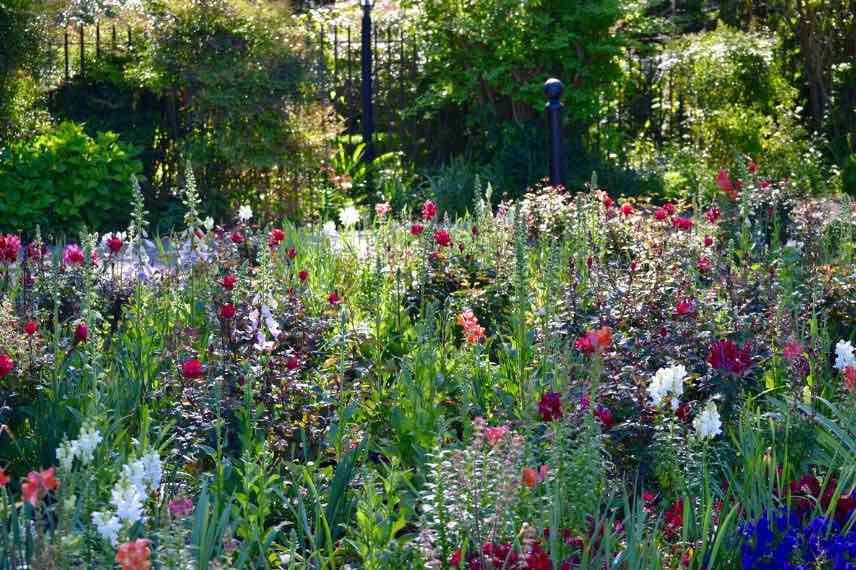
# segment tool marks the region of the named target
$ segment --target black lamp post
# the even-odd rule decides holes
[[[371,44],[372,38],[372,28],[371,11],[375,0],[360,0],[363,9],[361,46],[362,76],[362,137],[365,144],[364,158],[367,163],[371,163],[375,157],[373,136],[375,131],[373,104],[373,93],[372,48]]]
[[[546,105],[550,140],[549,159],[550,185],[554,187],[564,186],[564,181],[562,159],[563,150],[561,124],[561,115],[563,107],[560,98],[564,90],[564,86],[560,80],[552,78],[545,83],[544,91],[548,101]]]

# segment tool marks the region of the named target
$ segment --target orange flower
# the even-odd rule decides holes
[[[472,310],[472,309],[467,308],[457,317],[457,324],[463,328],[467,342],[471,344],[475,344],[486,335],[484,327],[480,326],[477,318]]]
[[[151,552],[148,539],[139,539],[119,545],[115,559],[122,570],[149,570],[151,566],[150,558]]]
[[[607,326],[605,326],[600,329],[590,332],[596,345],[600,350],[604,350],[610,346],[612,342],[612,330]]]
[[[528,487],[534,487],[545,480],[549,471],[549,467],[547,464],[543,464],[538,470],[531,468],[524,468],[522,471],[522,484]]]

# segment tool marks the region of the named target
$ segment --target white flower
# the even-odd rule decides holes
[[[162,476],[162,466],[160,458],[156,451],[151,451],[142,457],[139,462],[143,467],[145,477],[149,490],[154,490],[158,488],[160,484]]]
[[[697,434],[701,438],[712,438],[722,433],[720,417],[714,401],[708,401],[703,410],[692,422]]]
[[[349,228],[355,226],[360,220],[360,215],[357,209],[353,206],[348,206],[339,213],[339,218],[342,224],[345,228]]]
[[[89,428],[84,430],[80,435],[77,441],[77,445],[82,463],[85,465],[89,464],[93,460],[94,452],[98,445],[103,439],[100,433],[97,429],[93,429]]]
[[[61,443],[56,452],[57,459],[61,467],[65,471],[71,471],[75,457],[78,455],[79,449],[76,441],[70,442],[66,441]]]
[[[326,237],[330,239],[335,239],[339,236],[339,232],[336,231],[336,222],[331,220],[323,225],[325,226],[321,228],[321,233]]]
[[[252,208],[248,205],[242,205],[239,209],[238,215],[238,219],[243,222],[248,222],[253,216]]]
[[[133,524],[142,518],[145,497],[141,489],[125,480],[122,480],[113,488],[112,493],[111,503],[116,509],[116,515],[119,519],[128,523]]]
[[[212,230],[214,226],[214,222],[213,218],[209,216],[205,218],[202,222],[203,226],[205,227],[206,231],[210,231]]]
[[[109,513],[94,511],[91,516],[92,522],[96,527],[98,532],[103,538],[111,543],[111,545],[116,546],[118,539],[118,535],[121,529],[121,523],[118,517]]]
[[[856,367],[856,356],[854,356],[854,348],[851,342],[842,340],[840,340],[836,345],[835,352],[836,350],[836,358],[834,366],[837,370],[842,371],[849,366]]]
[[[687,375],[686,368],[682,365],[661,368],[657,371],[652,379],[651,383],[647,390],[651,398],[653,405],[658,406],[671,394],[671,404],[674,411],[679,405],[679,398],[683,393],[683,382]]]

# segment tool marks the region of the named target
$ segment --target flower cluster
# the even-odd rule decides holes
[[[687,374],[686,368],[682,365],[676,365],[674,366],[661,368],[655,374],[648,388],[648,392],[651,398],[651,401],[654,406],[660,406],[665,399],[671,396],[671,405],[673,410],[677,410],[680,404],[680,398],[683,394],[683,384]]]
[[[486,336],[484,327],[480,326],[479,322],[472,309],[467,308],[457,317],[457,324],[462,327],[467,343],[474,344]]]
[[[114,508],[114,512],[106,512],[96,511],[91,514],[92,521],[101,536],[115,546],[123,526],[129,527],[138,521],[143,520],[144,505],[147,495],[156,490],[160,485],[162,474],[162,466],[160,458],[156,451],[150,451],[139,459],[123,466],[122,474],[118,482],[114,485],[111,495],[111,503]]]

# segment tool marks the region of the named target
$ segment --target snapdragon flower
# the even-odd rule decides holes
[[[722,433],[721,426],[722,426],[719,414],[714,401],[708,401],[701,413],[697,416],[693,422],[694,427],[698,436],[703,439],[711,439]]]
[[[115,547],[118,541],[118,535],[121,529],[122,524],[118,517],[112,513],[95,511],[91,516],[92,523],[95,525],[99,535]]]
[[[680,404],[679,398],[683,395],[683,382],[687,375],[686,368],[682,365],[660,368],[655,374],[647,390],[651,398],[653,405],[658,406],[670,395],[672,396],[671,401],[672,410],[676,410]]]

